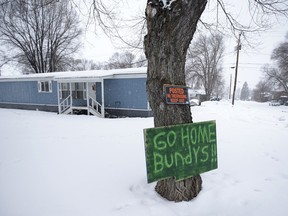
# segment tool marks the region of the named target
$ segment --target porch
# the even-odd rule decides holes
[[[82,114],[92,115],[104,118],[105,117],[104,100],[103,80],[99,80],[101,81],[81,82],[72,81],[68,82],[58,82],[58,110],[59,114]],[[101,96],[97,98],[97,95],[99,95],[99,91],[96,95],[96,82],[101,88],[97,90],[100,91]]]

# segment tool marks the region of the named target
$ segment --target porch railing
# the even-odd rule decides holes
[[[71,105],[72,101],[72,98],[70,94],[68,97],[63,100],[60,104],[60,114],[64,113],[68,113],[71,112],[71,108],[72,104]]]
[[[93,98],[89,96],[88,101],[89,99],[89,111],[92,111],[92,114],[95,115],[95,114],[99,116],[101,116],[101,107],[102,105],[94,99]]]

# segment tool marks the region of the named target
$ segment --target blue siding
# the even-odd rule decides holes
[[[147,109],[147,105],[146,82],[146,78],[135,78],[133,79],[110,79],[104,80],[105,98],[105,107],[121,108],[140,109]]]
[[[79,107],[83,106],[87,106],[87,100],[85,99],[86,100],[82,99],[73,99],[73,103],[72,101],[74,107],[75,106],[81,106]]]
[[[55,105],[59,104],[58,103],[57,87],[57,83],[53,81],[52,82],[52,92],[50,93],[39,93],[38,90],[38,82],[36,81],[18,81],[14,82],[0,82],[0,102],[16,103],[31,104]]]
[[[101,82],[96,82],[96,101],[102,105],[102,93]]]

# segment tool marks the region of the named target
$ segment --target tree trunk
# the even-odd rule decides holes
[[[172,125],[188,123],[192,123],[192,118],[189,105],[172,105],[166,104],[163,89],[163,84],[181,85],[185,85],[185,66],[187,50],[192,39],[199,19],[206,6],[207,0],[174,0],[169,7],[162,6],[158,1],[148,1],[146,9],[146,16],[148,32],[144,39],[145,55],[148,60],[147,83],[147,89],[148,99],[154,115],[154,123],[155,127]],[[174,201],[187,201],[192,199],[197,196],[201,189],[202,181],[200,175],[176,182],[173,178],[158,181],[155,189],[160,195],[169,200]]]

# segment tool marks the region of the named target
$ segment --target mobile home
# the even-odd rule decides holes
[[[0,77],[0,108],[10,108],[47,111],[57,112],[60,114],[71,114],[83,112],[101,117],[109,116],[146,117],[151,116],[152,112],[148,103],[146,91],[146,68],[131,68],[129,69],[103,70],[68,72],[61,72],[15,76]]]

